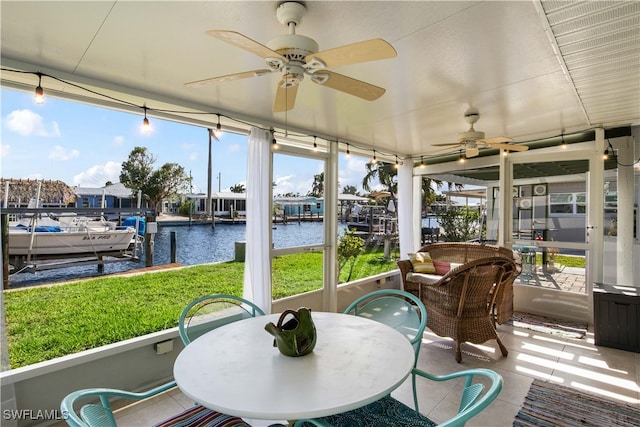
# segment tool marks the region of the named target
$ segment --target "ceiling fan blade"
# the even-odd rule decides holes
[[[274,70],[266,69],[258,69],[260,70],[255,70],[232,74],[211,78],[185,83],[186,86],[196,87],[214,83],[247,78],[260,76],[271,72]]]
[[[321,85],[329,87],[336,90],[341,91],[366,100],[372,101],[377,99],[383,95],[386,91],[385,89],[347,76],[325,70],[321,70],[314,73],[311,80]]]
[[[234,31],[220,30],[211,30],[206,32],[209,35],[223,41],[245,50],[263,58],[278,58],[284,62],[288,62],[284,57],[266,46],[240,33]]]
[[[529,147],[524,145],[503,144],[489,144],[489,147],[492,148],[504,149],[512,151],[525,151],[529,149]]]
[[[282,112],[287,111],[293,109],[299,85],[297,85],[286,87],[284,78],[278,84],[273,107],[273,112]]]
[[[320,59],[324,63],[326,67],[334,67],[377,60],[392,58],[398,56],[395,50],[389,43],[382,39],[376,38],[318,52],[307,56],[304,60],[308,63],[314,58]]]
[[[456,143],[449,143],[433,144],[430,145],[434,146],[439,146],[443,147],[454,146],[460,145],[462,144],[458,142]]]
[[[476,147],[467,147],[465,151],[465,155],[467,158],[471,158],[479,155],[479,149]]]
[[[483,142],[489,144],[493,144],[504,143],[513,142],[513,139],[508,137],[500,136],[502,137],[484,138],[479,139],[476,141]]]

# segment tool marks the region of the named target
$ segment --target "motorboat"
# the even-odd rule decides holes
[[[8,247],[10,256],[57,256],[85,254],[96,255],[127,250],[136,238],[136,229],[130,226],[118,227],[115,223],[101,219],[96,220],[74,216],[61,217],[54,219],[48,216],[39,215],[29,218],[25,218],[10,225],[9,230]]]

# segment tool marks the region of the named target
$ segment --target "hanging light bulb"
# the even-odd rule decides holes
[[[424,164],[424,160],[422,155],[421,158],[420,166],[421,168],[425,168],[427,166]]]
[[[503,149],[502,151],[502,155],[505,157],[508,156],[508,151],[507,149]]]
[[[461,163],[465,163],[466,159],[462,152],[462,150],[460,150],[459,162]]]
[[[395,155],[395,169],[398,169],[400,165],[399,162],[398,157],[399,156]]]
[[[347,144],[346,151],[346,157],[349,158],[351,157],[350,148],[349,144],[347,142],[346,146]]]
[[[270,130],[272,137],[272,149],[276,150],[280,147],[279,146],[275,137],[275,133],[273,128],[270,129]]]
[[[219,139],[222,135],[223,133],[220,121],[220,114],[217,114],[217,122],[216,129],[214,132],[215,136]]]
[[[371,164],[376,164],[377,162],[376,152],[377,151],[373,150],[373,156],[371,160]]]
[[[316,136],[312,137],[314,138],[313,147],[313,151],[316,152],[318,151],[318,146],[316,140]]]
[[[562,133],[561,138],[562,138],[561,147],[562,149],[566,149],[567,147],[567,145],[564,139],[564,135]]]
[[[43,89],[41,85],[41,80],[42,74],[38,72],[37,74],[38,76],[39,82],[38,80],[38,85],[35,90],[35,94],[34,98],[36,103],[41,105],[44,101],[44,93]]]
[[[147,117],[147,106],[143,107],[144,111],[144,115],[143,122],[141,129],[142,132],[147,134],[151,132],[152,130],[150,123]]]

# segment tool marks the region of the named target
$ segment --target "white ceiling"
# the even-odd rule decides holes
[[[262,58],[204,34],[211,29],[235,30],[263,44],[288,31],[275,17],[276,1],[77,1],[1,1],[1,61],[4,68],[34,72],[39,71],[65,81],[43,77],[44,92],[108,105],[113,102],[72,85],[76,84],[150,109],[149,116],[181,116],[211,128],[217,121],[216,113],[223,114],[222,126],[248,127],[228,117],[261,126],[318,136],[393,155],[416,158],[444,152],[437,144],[457,141],[457,134],[469,128],[462,115],[472,105],[482,114],[475,127],[489,137],[506,135],[516,139],[516,143],[594,128],[640,124],[640,2],[487,1],[306,1],[307,13],[295,32],[315,39],[322,50],[377,37],[387,40],[397,50],[397,58],[340,67],[333,71],[383,87],[387,92],[377,101],[366,101],[305,80],[299,89],[295,108],[286,114],[271,112],[279,73],[194,88],[184,86],[186,82],[266,67]],[[1,71],[2,85],[33,91],[38,79],[35,75]],[[207,115],[157,113],[154,109],[211,112]]]

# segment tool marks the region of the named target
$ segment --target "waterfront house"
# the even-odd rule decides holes
[[[121,183],[116,183],[97,188],[89,187],[74,187],[74,190],[77,195],[76,207],[81,208],[131,208],[137,206],[137,198],[131,189],[127,188]]]
[[[595,322],[594,284],[605,281],[638,290],[640,243],[634,235],[634,210],[639,201],[640,175],[635,167],[640,151],[640,101],[638,24],[640,1],[558,1],[537,0],[525,2],[468,1],[306,2],[306,16],[286,29],[276,17],[277,2],[2,2],[2,86],[31,93],[41,87],[46,95],[134,113],[147,120],[166,119],[201,127],[204,144],[218,124],[226,131],[248,135],[250,143],[247,218],[261,233],[247,239],[247,253],[262,255],[247,258],[246,268],[253,274],[246,293],[267,310],[276,312],[305,305],[315,310],[338,311],[347,300],[378,286],[400,287],[397,270],[357,283],[337,284],[336,268],[338,185],[340,174],[351,166],[340,157],[347,154],[398,165],[398,224],[401,255],[419,247],[422,177],[492,188],[487,225],[500,245],[508,247],[531,245],[537,250],[552,249],[578,251],[586,260],[583,289],[570,291],[522,283],[514,287],[515,310]],[[178,337],[170,330],[27,369],[2,372],[2,406],[9,408],[54,408],[66,390],[105,384],[127,389],[142,389],[170,378],[177,348],[160,356],[153,351],[154,343]],[[394,58],[328,67],[355,80],[354,86],[321,85],[301,73],[286,81],[300,86],[294,103],[273,109],[281,73],[275,72],[252,49],[292,30],[317,41],[320,51],[377,38],[387,40],[398,54]],[[324,175],[325,240],[311,247],[273,248],[269,242],[274,157],[283,155],[315,159]],[[602,377],[593,388],[617,394],[600,368],[624,372],[626,389],[638,404],[638,360],[634,353],[620,351],[616,358],[593,360],[602,350],[543,340],[520,343],[505,364],[506,387],[498,407],[513,409],[510,391],[533,378],[561,376],[569,384]],[[515,222],[528,207],[519,191],[551,182],[581,182],[587,201],[572,200],[572,210],[586,209],[584,230],[578,241],[538,241],[514,234]],[[275,257],[312,249],[323,252],[322,282],[318,290],[284,300],[271,300],[271,277],[260,272]],[[605,236],[605,170],[616,174],[617,236]],[[229,29],[245,35],[250,47],[243,49],[207,35],[211,29]],[[487,137],[510,137],[509,145],[495,146],[475,138],[476,131]],[[590,360],[574,375],[562,375],[567,361]],[[245,78],[222,79],[196,88],[185,83],[228,75]],[[356,45],[345,50],[359,58],[372,59]],[[381,96],[373,101],[361,99],[372,90]],[[555,370],[546,368],[549,354],[554,355]],[[583,190],[566,188],[560,192],[578,195]],[[494,347],[480,356],[491,361]],[[529,148],[521,152],[505,150],[517,146]],[[534,196],[555,203],[548,196]]]

